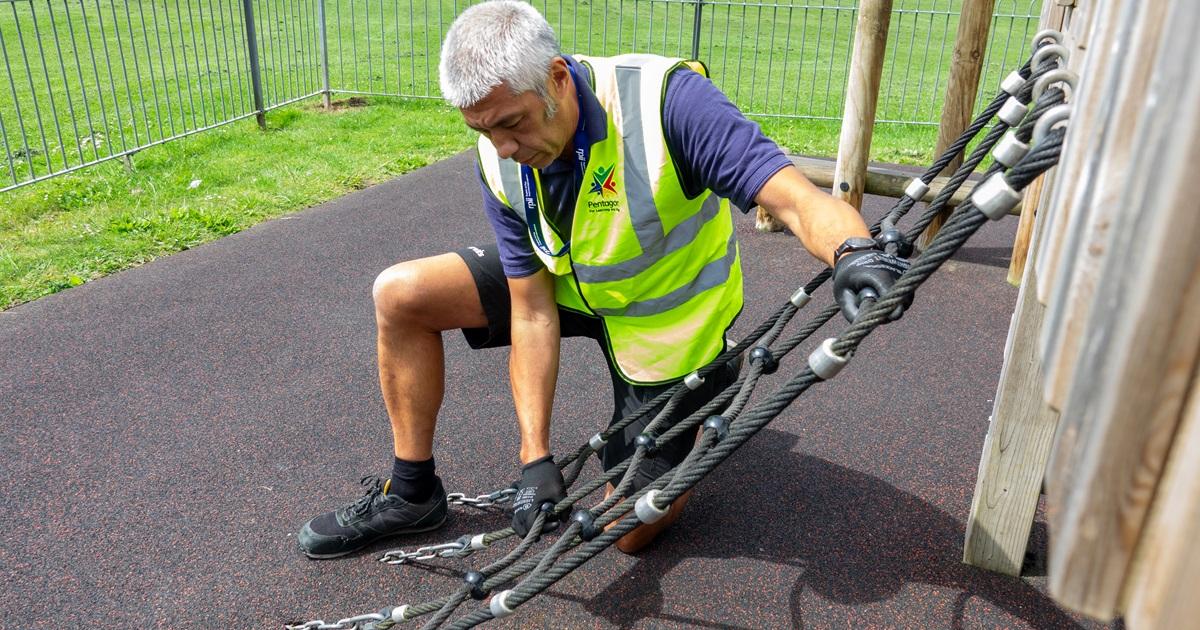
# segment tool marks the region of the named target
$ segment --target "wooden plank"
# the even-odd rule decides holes
[[[868,165],[864,183],[864,194],[887,196],[897,198],[903,195],[908,184],[914,179],[913,175],[896,169]],[[834,180],[835,161],[820,158],[789,156],[792,163],[813,183],[819,187],[832,188]],[[948,181],[949,177],[938,177],[930,182],[929,190],[921,201],[930,202],[940,193]],[[962,203],[968,197],[974,182],[969,179],[952,196],[947,205],[954,206]],[[1012,210],[1012,215],[1019,212],[1020,208]]]
[[[855,34],[835,175],[834,196],[860,209],[864,186],[871,139],[874,123],[892,5],[892,0],[861,0]]]
[[[1114,29],[1106,46],[1110,52],[1104,78],[1091,83],[1097,86],[1096,95],[1080,93],[1079,99],[1096,98],[1096,128],[1087,131],[1095,140],[1089,143],[1088,165],[1092,170],[1086,180],[1091,184],[1079,186],[1067,212],[1069,218],[1061,251],[1070,253],[1062,256],[1042,338],[1042,356],[1046,379],[1044,390],[1050,405],[1059,408],[1064,404],[1083,339],[1081,332],[1098,289],[1100,268],[1108,253],[1109,229],[1120,207],[1118,202],[1126,184],[1125,177],[1137,139],[1134,135],[1143,101],[1139,98],[1124,98],[1120,95],[1144,95],[1153,64],[1167,5],[1163,3],[1130,2],[1125,4],[1125,11],[1115,17],[1121,28]]]
[[[1020,573],[1059,416],[1045,404],[1040,390],[1042,378],[1036,340],[1045,308],[1036,299],[1032,277],[1033,266],[1029,266],[1018,299],[1009,333],[1002,372],[988,432],[984,445],[965,537],[963,562],[1016,577]]]
[[[1195,211],[1195,200],[1200,197],[1200,182],[1191,169],[1200,157],[1200,64],[1193,63],[1194,34],[1200,31],[1200,2],[1172,0],[1146,93],[1121,95],[1142,101],[1126,185],[1112,229],[1111,250],[1102,267],[1100,290],[1083,333],[1086,339],[1062,416],[1050,467],[1059,482],[1048,487],[1047,509],[1051,528],[1049,588],[1053,597],[1065,606],[1102,619],[1112,619],[1170,441],[1175,432],[1200,345],[1200,248],[1193,245],[1200,236],[1200,214]]]
[[[1135,562],[1126,588],[1125,621],[1130,630],[1172,629],[1194,627],[1200,615],[1200,555],[1200,467],[1200,402],[1200,369],[1194,375],[1188,400],[1172,445],[1155,500],[1135,556]]]

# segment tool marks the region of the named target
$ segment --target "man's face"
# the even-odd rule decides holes
[[[548,78],[549,98],[558,104],[556,115],[547,118],[547,105],[535,91],[513,95],[506,84],[498,85],[484,98],[474,105],[460,110],[468,126],[478,131],[490,140],[502,159],[509,158],[534,168],[544,168],[565,152],[570,144],[578,117],[578,109],[574,98],[568,99],[562,98],[572,86],[565,63],[561,58],[556,58]]]

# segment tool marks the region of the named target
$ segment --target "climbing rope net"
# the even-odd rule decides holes
[[[837,335],[821,342],[798,371],[775,391],[751,406],[750,399],[762,378],[779,370],[780,362],[841,310],[835,303],[825,307],[808,322],[787,335],[784,330],[833,272],[827,268],[815,276],[749,335],[705,367],[592,438],[559,463],[569,494],[552,508],[547,502],[526,536],[500,559],[466,573],[462,584],[448,595],[418,604],[394,606],[328,623],[320,619],[286,626],[287,630],[382,630],[427,616],[422,629],[466,629],[509,614],[638,526],[656,522],[666,514],[672,504],[812,386],[837,375],[869,334],[889,320],[889,314],[907,299],[988,220],[1000,220],[1021,201],[1021,190],[1058,162],[1071,110],[1067,102],[1077,77],[1066,69],[1067,52],[1057,31],[1041,31],[1034,37],[1032,58],[1002,81],[1000,92],[961,135],[920,177],[914,179],[889,213],[871,227],[872,235],[882,235],[890,254],[903,251],[911,241],[895,230],[898,222],[927,194],[930,182],[995,118],[996,122],[908,231],[915,236],[921,234],[990,152],[994,160],[968,199],[957,207],[927,248],[889,290],[872,303],[865,301],[856,320]],[[396,565],[435,558],[464,558],[516,535],[511,527],[409,551],[388,551],[379,560]],[[693,414],[671,425],[672,414],[686,394],[726,362],[739,358],[749,350],[748,367],[739,378]],[[656,455],[661,445],[701,425],[700,439],[682,462],[639,491],[630,493],[637,464]],[[578,480],[584,466],[615,434],[654,413],[636,442],[637,450],[624,461],[587,482]],[[470,498],[458,492],[447,496],[451,503],[483,508],[507,503],[515,490],[508,488]],[[531,554],[548,521],[568,516],[565,527],[546,549]],[[584,508],[577,503],[610,482],[616,489],[600,503]],[[468,600],[490,601],[450,622],[450,618]]]

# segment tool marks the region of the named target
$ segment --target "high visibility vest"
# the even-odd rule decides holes
[[[568,241],[547,218],[538,170],[532,169],[539,209],[536,226],[529,226],[531,241],[536,230],[546,246],[533,248],[555,279],[556,301],[565,308],[601,317],[611,361],[623,379],[638,384],[657,384],[677,379],[712,361],[724,348],[724,336],[743,306],[743,279],[729,202],[707,190],[690,199],[684,191],[663,131],[663,105],[668,74],[685,64],[708,76],[702,64],[650,55],[633,54],[607,58],[577,56],[590,71],[592,88],[607,116],[607,136],[591,146]],[[478,143],[480,169],[491,192],[528,225],[519,163],[500,159],[490,141],[481,136]]]

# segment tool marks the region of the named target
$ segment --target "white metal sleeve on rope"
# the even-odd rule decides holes
[[[670,504],[665,508],[659,508],[654,505],[654,500],[659,496],[659,490],[650,490],[637,501],[635,505],[635,513],[640,522],[646,524],[650,524],[658,521],[669,512]]]
[[[1004,178],[1002,173],[996,173],[972,190],[970,198],[975,207],[991,220],[998,220],[1008,215],[1009,211],[1021,201],[1022,195],[1013,189]]]
[[[486,534],[478,534],[473,536],[470,542],[469,548],[474,550],[478,550],[485,549],[487,545],[484,540]]]
[[[1002,139],[995,147],[992,152],[992,156],[1001,164],[1010,168],[1026,155],[1029,149],[1028,145],[1017,138],[1014,131],[1010,130],[1004,135]]]
[[[1012,71],[1001,83],[1001,89],[1011,96],[1016,96],[1027,80],[1017,71]]]
[[[811,300],[811,296],[807,293],[803,287],[802,287],[793,293],[789,300],[796,308],[802,308]]]
[[[513,592],[510,590],[505,590],[492,597],[489,603],[489,609],[494,618],[498,619],[513,614],[513,609],[508,606],[506,601],[508,596]]]
[[[1020,101],[1015,97],[1010,97],[1005,103],[997,115],[999,119],[1011,127],[1019,125],[1026,115],[1028,110],[1028,106]]]
[[[920,201],[929,190],[929,185],[918,178],[914,178],[905,189],[905,195],[906,195],[915,201]]]
[[[607,444],[607,440],[604,439],[600,433],[597,433],[590,438],[588,443],[590,448],[597,452]]]
[[[832,348],[836,338],[827,338],[808,357],[809,368],[822,380],[829,380],[836,376],[848,362],[848,358],[837,355]]]
[[[405,604],[393,609],[390,616],[392,621],[397,624],[407,621],[407,613],[409,609],[409,605]]]
[[[696,390],[704,383],[704,379],[696,372],[691,372],[684,380],[685,385],[691,390]]]

